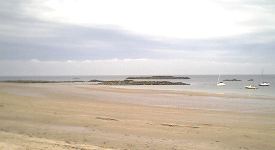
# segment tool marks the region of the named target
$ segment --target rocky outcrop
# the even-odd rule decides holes
[[[98,84],[107,85],[191,85],[186,83],[181,82],[177,82],[163,81],[142,81],[126,80],[121,80],[123,81],[117,80],[113,80],[115,81],[103,81],[100,83]]]
[[[104,82],[102,80],[92,79],[94,80],[90,80],[87,82]]]
[[[129,77],[125,79],[191,79],[188,77],[174,76],[138,76],[136,77]]]
[[[243,81],[238,79],[233,78],[235,79],[226,79],[222,81]]]

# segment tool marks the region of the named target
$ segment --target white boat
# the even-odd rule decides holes
[[[264,81],[260,83],[259,86],[270,86],[270,83],[268,82],[264,82]],[[263,73],[264,71],[262,70],[261,78],[263,81]]]
[[[218,81],[217,86],[224,86],[227,85],[223,82],[219,82]]]
[[[253,85],[249,85],[244,87],[247,89],[257,89],[257,87]]]
[[[217,86],[224,86],[227,85],[223,82],[218,81],[220,80],[220,73],[219,75],[217,83]]]
[[[270,86],[270,83],[268,82],[263,82],[258,85],[260,86]]]

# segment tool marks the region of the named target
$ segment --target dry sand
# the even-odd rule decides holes
[[[113,88],[108,86],[86,85],[64,84],[30,84],[0,83],[0,149],[89,149],[141,149],[159,150],[164,149],[197,150],[275,150],[275,115],[274,100],[261,100],[255,101],[243,98],[242,99],[226,97],[215,97],[215,95],[208,95],[196,93],[177,93],[169,91],[138,90]],[[263,101],[264,105],[257,104],[258,101]],[[216,104],[219,109],[214,109]],[[242,111],[242,107],[247,111]]]

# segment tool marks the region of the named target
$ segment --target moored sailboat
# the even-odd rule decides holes
[[[257,87],[253,85],[249,85],[244,87],[247,89],[257,89]]]
[[[263,70],[261,76],[262,82],[258,85],[261,86],[270,86],[270,83],[268,82],[263,81],[263,72],[264,72]]]
[[[227,85],[223,82],[220,82],[220,73],[219,75],[217,83],[217,86],[224,86]]]

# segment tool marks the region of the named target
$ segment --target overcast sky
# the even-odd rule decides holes
[[[148,0],[31,0],[0,0],[0,75],[4,76],[15,75],[75,75],[152,74],[259,74],[263,68],[266,74],[275,74],[275,0],[269,0]]]

